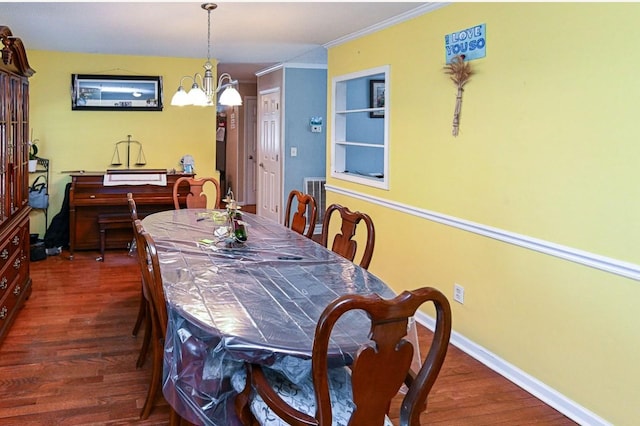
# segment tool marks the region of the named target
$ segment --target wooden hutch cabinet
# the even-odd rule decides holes
[[[28,186],[29,90],[28,78],[35,72],[29,65],[24,47],[20,39],[13,36],[9,28],[0,25],[1,58],[0,67],[0,344],[25,301],[31,293],[31,280],[29,274],[29,225]]]

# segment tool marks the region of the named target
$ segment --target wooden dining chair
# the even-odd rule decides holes
[[[206,195],[203,191],[203,188],[208,181],[215,187],[216,195],[216,199],[213,208],[220,209],[221,197],[220,183],[215,178],[209,177],[200,178],[184,177],[180,177],[175,182],[173,188],[173,198],[175,210],[181,208],[179,198],[185,194],[180,194],[180,186],[186,183],[189,185],[189,191],[186,195],[186,208],[207,208],[207,199]]]
[[[141,277],[141,286],[139,307],[137,316],[132,333],[136,337],[143,322],[145,323],[144,337],[136,365],[139,368],[143,366],[146,358],[151,340],[151,323],[148,312],[149,308],[147,300],[144,293],[143,283]],[[137,246],[135,221],[138,220],[137,207],[132,193],[127,193],[127,198],[131,219],[134,237],[133,238],[132,245]]]
[[[314,233],[317,214],[317,209],[316,202],[313,196],[301,192],[297,190],[292,190],[289,195],[285,212],[284,225],[285,227],[289,227],[294,231],[311,239]],[[294,199],[297,201],[297,208],[291,219],[291,211]],[[309,214],[309,219],[307,223],[307,211]]]
[[[165,301],[164,292],[157,251],[154,240],[145,230],[140,220],[134,221],[138,258],[143,277],[142,281],[145,296],[149,302],[148,319],[151,323],[152,365],[152,371],[150,384],[140,417],[143,421],[149,417],[157,395],[161,387],[163,369],[164,341],[167,329],[168,316]],[[170,425],[180,424],[181,418],[170,406]]]
[[[328,244],[330,224],[331,219],[334,212],[338,212],[341,219],[341,231],[335,235],[332,243],[331,250],[349,260],[353,261],[357,252],[357,243],[353,238],[355,235],[357,226],[362,220],[366,226],[367,234],[366,244],[359,265],[364,268],[367,269],[371,261],[375,244],[375,230],[372,219],[366,214],[357,211],[353,212],[346,207],[336,204],[331,204],[326,211],[323,220],[321,240],[322,245],[329,248]]]
[[[150,339],[152,351],[152,370],[150,383],[146,398],[141,413],[140,418],[144,420],[148,418],[151,412],[157,394],[160,388],[162,373],[162,363],[163,347],[162,343],[164,338],[163,327],[166,331],[166,308],[159,307],[154,298],[154,289],[158,280],[162,286],[161,278],[159,276],[159,268],[155,246],[149,235],[145,231],[140,220],[135,220],[134,224],[137,254],[142,276],[143,295],[148,302],[148,315],[147,322],[151,324],[150,331]],[[161,317],[164,308],[164,326]]]
[[[400,426],[420,426],[420,413],[426,410],[427,397],[438,375],[445,358],[451,331],[452,320],[449,302],[439,290],[429,287],[403,292],[392,300],[385,300],[376,295],[348,295],[340,297],[328,305],[318,321],[313,344],[310,377],[295,384],[276,371],[259,365],[247,365],[247,377],[244,388],[236,399],[236,412],[244,424],[264,424],[267,418],[272,425],[280,418],[285,425],[322,425],[341,424],[375,426],[392,424],[387,416],[390,403],[404,383],[409,387],[402,401],[400,412]],[[348,367],[329,368],[329,347],[333,326],[344,314],[353,310],[363,310],[371,321],[370,341],[358,349],[352,364]],[[412,343],[406,339],[409,321],[419,307],[428,301],[434,304],[436,312],[436,324],[432,343],[417,374],[411,370],[414,348]]]

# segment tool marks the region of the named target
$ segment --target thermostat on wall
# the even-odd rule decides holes
[[[310,124],[311,132],[318,133],[322,132],[322,121],[323,121],[322,117],[311,117],[310,122]]]

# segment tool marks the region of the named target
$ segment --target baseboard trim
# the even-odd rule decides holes
[[[611,426],[612,424],[564,395],[479,345],[473,342],[457,332],[452,331],[450,343],[481,363],[499,374],[580,425],[601,426]],[[435,327],[435,319],[422,312],[416,312],[416,321],[432,331]]]
[[[520,234],[469,221],[459,218],[395,202],[339,187],[325,184],[326,191],[362,200],[404,213],[473,233],[566,260],[635,280],[640,282],[640,265],[635,264],[562,245]]]

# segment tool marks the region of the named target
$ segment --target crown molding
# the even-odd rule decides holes
[[[448,2],[432,2],[416,8],[368,27],[356,32],[347,35],[322,45],[326,48],[334,47],[350,41],[376,32],[391,26],[395,25],[424,14],[429,13],[446,6],[452,4]]]

